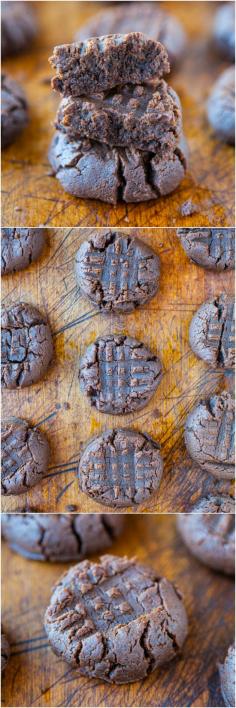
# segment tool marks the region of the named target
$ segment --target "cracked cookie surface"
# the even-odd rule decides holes
[[[138,31],[142,32],[148,37],[160,42],[166,47],[170,62],[171,68],[179,61],[182,56],[186,42],[186,37],[182,26],[177,18],[163,11],[160,7],[160,3],[154,2],[140,2],[136,3],[128,2],[122,2],[121,6],[97,13],[82,26],[77,33],[75,39],[80,42],[88,37],[100,36],[104,34],[109,35],[118,32],[122,34],[134,31]]]
[[[163,463],[158,444],[149,437],[132,430],[122,429],[113,429],[105,432],[101,435],[90,441],[81,456],[78,472],[79,486],[81,490],[100,503],[114,507],[134,506],[148,500],[159,488],[163,470]]]
[[[83,559],[86,555],[99,552],[112,545],[113,541],[119,536],[123,529],[123,519],[122,515],[102,514],[52,514],[27,513],[23,514],[2,514],[2,531],[3,537],[12,550],[29,559],[35,560],[57,562],[64,562]]]
[[[102,412],[117,414],[127,413],[143,408],[151,398],[160,382],[162,373],[161,362],[144,344],[130,337],[119,335],[107,335],[99,338],[87,348],[80,361],[80,369],[79,376],[81,391],[85,393],[91,405],[95,407]]]
[[[194,506],[191,513],[195,513],[216,514],[221,513],[230,514],[228,513],[234,514],[235,510],[235,502],[233,498],[228,495],[217,495],[219,496],[208,495],[208,497],[202,498]]]
[[[178,515],[177,525],[183,540],[191,553],[202,562],[211,568],[230,575],[234,574],[235,560],[235,518],[234,514],[223,513],[198,513],[196,508],[195,513],[187,514],[183,513]]]
[[[235,703],[235,645],[231,645],[229,648],[223,664],[219,664],[219,672],[220,676],[221,690],[225,705],[229,707],[234,707]]]
[[[75,264],[77,281],[82,292],[88,298],[101,310],[106,313],[119,312],[130,312],[140,305],[145,304],[154,296],[158,288],[160,269],[159,258],[152,249],[139,239],[125,234],[124,232],[109,230],[105,233],[101,233],[98,229],[88,241],[84,241],[76,255]]]
[[[2,275],[18,271],[24,269],[37,259],[40,256],[45,244],[45,229],[7,228],[3,228],[1,231],[1,273]]]
[[[10,656],[10,648],[8,640],[5,633],[3,629],[3,627],[1,627],[1,673],[3,673],[4,672]]]
[[[235,266],[235,228],[224,229],[214,228],[194,228],[190,229],[186,228],[177,229],[177,234],[186,253],[191,261],[203,267],[211,270],[222,271],[233,269]]]
[[[137,84],[153,80],[169,72],[169,64],[166,50],[160,43],[148,38],[141,32],[133,32],[126,34],[112,34],[107,36],[93,37],[81,42],[56,46],[49,60],[58,73],[52,80],[52,87],[65,96],[84,96],[112,89],[115,86],[120,86],[128,83]]]
[[[154,570],[139,564],[137,560],[106,555],[96,563],[85,561],[77,565],[64,574],[54,590],[45,618],[45,629],[51,644],[55,652],[73,666],[83,675],[119,684],[135,681],[144,678],[159,666],[175,657],[185,640],[187,633],[187,618],[181,595],[167,579],[158,577]]]
[[[5,388],[14,389],[20,387],[28,386],[40,380],[46,372],[53,357],[53,344],[51,331],[48,323],[46,317],[39,312],[34,306],[26,303],[20,303],[7,308],[3,306],[2,310],[1,327],[2,325],[1,337],[1,342],[2,386]]]
[[[109,91],[94,95],[85,96],[75,99],[70,97],[62,99],[58,110],[55,127],[65,133],[70,140],[75,141],[85,137],[94,140],[107,144],[112,147],[133,147],[139,150],[148,150],[157,153],[164,148],[175,149],[179,137],[182,131],[182,112],[179,98],[173,89],[167,85],[165,81],[161,80],[154,83],[139,85],[126,84],[122,87],[116,87]]]
[[[11,0],[9,1],[6,0],[1,3],[1,9],[2,13],[1,18],[1,52],[3,57],[11,55],[27,49],[31,44],[37,32],[37,24],[31,3]]]
[[[219,137],[225,142],[234,145],[235,141],[235,71],[234,67],[229,67],[222,73],[215,83],[210,94],[207,104],[207,109],[208,119],[213,129]]]
[[[195,354],[213,367],[220,368],[235,368],[235,309],[234,300],[222,294],[212,302],[207,302],[200,306],[193,318],[190,325],[189,336],[190,346]]]
[[[186,146],[183,138],[174,150],[167,149],[158,155],[151,152],[143,152],[132,147],[128,148],[112,148],[104,144],[84,138],[77,141],[70,141],[64,133],[56,132],[52,140],[48,156],[55,175],[68,193],[80,198],[96,199],[113,204],[122,201],[129,203],[135,203],[152,200],[169,194],[175,190],[183,179],[186,171]]]
[[[191,411],[186,420],[184,436],[186,447],[190,455],[204,471],[208,472],[220,479],[233,479],[235,475],[235,407],[233,396],[226,392],[222,392],[221,394],[212,396],[208,400],[202,401]]]
[[[1,90],[1,134],[2,148],[5,148],[13,142],[28,124],[28,106],[24,91],[18,83],[11,78],[4,72],[2,72],[1,79],[2,79]]]
[[[5,495],[20,494],[28,491],[28,489],[38,483],[47,471],[50,453],[49,444],[44,434],[36,428],[30,427],[27,421],[13,417],[7,420],[3,420],[1,424],[1,445],[2,457],[1,480],[1,493]]]

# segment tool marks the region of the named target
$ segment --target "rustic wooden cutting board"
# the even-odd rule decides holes
[[[41,428],[47,435],[53,451],[48,476],[27,494],[2,498],[2,509],[7,510],[24,509],[26,505],[41,511],[65,511],[72,503],[78,511],[97,512],[105,509],[80,492],[75,475],[81,448],[93,436],[112,427],[130,427],[147,433],[160,443],[165,463],[163,478],[158,495],[152,498],[150,504],[138,507],[138,511],[169,512],[190,510],[197,499],[217,489],[228,489],[228,483],[217,482],[192,463],[185,450],[183,439],[183,425],[188,412],[200,398],[221,390],[231,384],[220,372],[210,368],[192,353],[188,340],[189,325],[194,313],[203,301],[214,298],[219,292],[233,293],[233,272],[218,274],[211,273],[191,263],[184,252],[174,229],[135,229],[128,232],[140,236],[159,254],[161,265],[160,290],[149,303],[126,316],[103,316],[79,293],[74,274],[74,258],[80,244],[92,233],[92,229],[48,229],[48,244],[40,260],[25,271],[4,277],[2,281],[2,301],[7,305],[22,301],[33,303],[47,313],[54,335],[55,361],[44,380],[28,388],[3,391],[2,408],[4,417],[15,415],[30,420],[34,426],[43,420]],[[111,332],[126,333],[142,341],[162,359],[164,370],[163,379],[151,401],[143,410],[124,416],[110,416],[93,410],[80,390],[78,380],[79,357],[86,347],[99,335]]]
[[[2,618],[5,629],[10,639],[12,656],[7,667],[2,689],[2,706],[128,706],[224,706],[220,691],[217,662],[222,662],[233,637],[234,625],[234,583],[232,579],[210,570],[191,557],[176,531],[174,516],[138,516],[127,519],[127,526],[120,540],[116,541],[111,551],[117,554],[137,555],[140,561],[153,566],[160,576],[165,575],[177,584],[184,596],[189,622],[189,634],[181,656],[168,665],[150,675],[145,681],[123,686],[116,686],[78,676],[67,664],[54,655],[48,644],[43,625],[43,617],[50,598],[51,587],[70,565],[43,563],[26,560],[3,547],[3,573]]]
[[[106,225],[145,226],[206,225],[234,226],[234,149],[219,142],[208,125],[205,110],[206,100],[215,79],[226,66],[215,54],[211,47],[212,21],[218,2],[166,2],[162,4],[182,21],[188,36],[186,55],[180,66],[170,78],[170,82],[179,94],[183,105],[184,127],[189,146],[189,168],[185,179],[174,194],[159,200],[140,204],[111,206],[97,201],[79,200],[66,193],[52,174],[47,158],[47,154],[53,131],[53,124],[58,103],[58,97],[50,88],[51,71],[48,62],[54,45],[72,41],[76,31],[85,20],[99,9],[105,9],[112,3],[74,2],[36,2],[40,31],[34,48],[30,48],[28,53],[4,61],[4,68],[25,87],[30,107],[30,123],[28,128],[15,144],[4,151],[2,166],[2,223],[6,226],[81,226]],[[190,198],[198,211],[189,217],[181,217],[180,206]]]

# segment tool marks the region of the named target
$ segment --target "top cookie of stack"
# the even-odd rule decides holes
[[[86,144],[86,152],[95,151],[101,146],[107,146],[107,160],[110,155],[109,150],[115,149],[112,155],[117,161],[128,156],[122,154],[122,148],[136,151],[138,160],[155,158],[175,161],[176,152],[182,168],[179,180],[184,177],[185,161],[178,145],[182,132],[182,118],[180,102],[176,93],[170,88],[162,77],[169,72],[170,68],[166,50],[161,43],[151,39],[139,32],[135,32],[124,35],[117,34],[101,37],[96,37],[83,42],[63,45],[55,47],[50,62],[56,70],[56,75],[52,80],[52,87],[63,96],[58,111],[55,126],[68,145],[80,146],[80,155],[85,148],[85,140],[91,141],[91,145]],[[150,199],[160,195],[155,192],[155,177],[154,175]],[[167,192],[173,190],[176,186],[176,182]],[[145,159],[143,152],[148,153]]]

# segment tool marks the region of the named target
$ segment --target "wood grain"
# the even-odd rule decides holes
[[[50,71],[48,60],[54,45],[72,41],[76,31],[85,19],[110,3],[76,2],[36,2],[40,30],[36,45],[26,54],[4,61],[4,68],[24,85],[30,106],[30,125],[15,144],[4,151],[2,165],[2,221],[4,226],[104,226],[108,225],[141,226],[215,225],[234,226],[234,148],[222,144],[214,135],[207,122],[205,104],[213,82],[226,65],[216,55],[211,46],[212,19],[218,2],[166,2],[162,4],[182,21],[188,36],[188,44],[185,57],[179,68],[170,78],[170,82],[179,94],[183,105],[184,128],[189,146],[189,167],[187,175],[175,193],[159,200],[135,205],[120,204],[116,207],[89,200],[79,200],[65,193],[57,180],[52,176],[47,154],[53,131],[53,125],[59,97],[50,89]],[[181,217],[180,206],[190,198],[198,211],[191,216]]]
[[[140,236],[159,254],[161,265],[160,289],[155,297],[145,306],[126,316],[103,316],[79,293],[74,274],[74,261],[76,252],[83,240],[91,234],[92,229],[48,229],[48,245],[39,261],[26,270],[3,278],[2,289],[3,302],[7,305],[21,301],[31,302],[47,313],[54,334],[55,361],[44,380],[28,388],[3,391],[2,408],[4,417],[14,415],[28,419],[34,425],[42,421],[41,429],[47,434],[52,450],[49,475],[28,493],[15,497],[2,497],[2,510],[23,510],[26,505],[40,511],[66,511],[68,504],[75,504],[77,511],[98,512],[105,508],[80,492],[75,475],[81,448],[93,436],[111,427],[126,426],[147,433],[160,443],[165,464],[163,478],[159,492],[148,505],[139,506],[138,511],[164,512],[189,511],[197,499],[217,490],[228,490],[230,484],[217,481],[192,463],[186,452],[183,441],[183,424],[188,413],[199,399],[231,384],[220,372],[210,368],[192,353],[188,340],[188,330],[193,314],[201,303],[214,297],[221,292],[233,293],[234,273],[213,274],[191,263],[184,252],[174,229],[129,229],[127,233]],[[124,333],[139,339],[159,355],[163,363],[164,373],[161,383],[148,405],[143,410],[124,416],[109,416],[92,409],[80,390],[78,380],[79,357],[86,347],[99,335],[111,332]]]
[[[154,567],[160,576],[164,575],[176,583],[183,594],[189,621],[189,634],[181,656],[168,665],[150,675],[145,681],[123,686],[110,685],[81,677],[64,662],[54,655],[48,644],[43,625],[43,617],[50,598],[51,587],[69,565],[63,564],[53,564],[28,561],[13,553],[7,548],[3,548],[3,575],[2,616],[4,627],[11,641],[11,656],[3,683],[2,706],[163,706],[224,706],[220,691],[217,663],[222,661],[233,638],[234,614],[234,579],[213,572],[191,557],[175,530],[175,516],[139,516],[127,519],[127,526],[120,540],[116,541],[111,551],[117,554],[136,555],[141,561]]]

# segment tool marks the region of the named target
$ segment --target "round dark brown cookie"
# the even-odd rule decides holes
[[[235,475],[235,406],[234,399],[230,393],[224,392],[218,395],[214,395],[207,400],[200,401],[196,407],[191,411],[186,420],[184,437],[186,446],[189,453],[193,460],[205,471],[210,473],[220,479],[233,479]]]
[[[196,508],[196,513],[186,514],[179,514],[177,522],[178,528],[184,542],[192,554],[199,560],[211,568],[229,575],[234,574],[235,560],[235,519],[234,514],[222,513],[211,514],[207,513],[198,513]]]
[[[131,430],[123,429],[116,429],[107,431],[89,442],[82,455],[79,463],[78,476],[80,489],[96,501],[115,508],[120,507],[134,506],[147,501],[159,488],[163,470],[163,463],[158,444],[148,436]]]
[[[161,361],[142,343],[125,335],[105,335],[100,337],[87,348],[81,359],[79,376],[81,389],[86,395],[91,405],[96,407],[99,411],[114,414],[125,414],[143,408],[149,401],[160,382],[162,373]]]
[[[220,368],[235,368],[235,315],[234,300],[222,294],[212,302],[209,301],[201,305],[195,314],[190,325],[189,336],[190,346],[195,354],[213,367]]]
[[[36,382],[41,379],[47,370],[53,358],[53,344],[51,331],[46,317],[39,312],[32,304],[20,303],[7,308],[3,306],[2,311],[1,325],[2,329],[1,336],[1,343],[2,387],[10,389],[28,386]]]
[[[142,241],[123,232],[110,230],[101,233],[98,229],[89,240],[84,241],[77,253],[75,261],[77,281],[82,292],[103,312],[129,312],[149,301],[157,293],[160,273],[160,262],[158,257],[152,249]]]
[[[3,420],[1,424],[1,444],[2,458],[1,481],[1,491],[2,495],[22,494],[37,483],[46,474],[48,466],[50,450],[48,442],[44,434],[36,428],[30,427],[27,421],[13,417],[7,420]]]
[[[107,144],[111,147],[131,147],[141,150],[157,153],[166,148],[174,150],[182,132],[182,111],[179,98],[173,89],[163,80],[141,85],[126,84],[96,95],[79,97],[75,99],[71,97],[65,98],[60,103],[56,118],[55,127],[65,133],[70,140],[75,141],[86,138]]]
[[[166,578],[160,578],[154,570],[139,564],[137,560],[106,555],[96,563],[85,561],[71,568],[59,581],[55,588],[45,615],[45,629],[54,651],[82,674],[91,678],[98,678],[112,683],[121,684],[135,681],[144,678],[159,666],[175,657],[184,643],[187,633],[187,618],[182,598],[178,591]]]
[[[24,92],[19,84],[11,78],[3,71],[1,77],[2,82],[1,87],[1,138],[2,148],[5,148],[16,140],[19,134],[21,133],[28,123],[28,104]]]
[[[2,514],[2,535],[12,550],[28,559],[43,561],[62,562],[81,560],[89,554],[98,553],[110,546],[123,530],[123,515],[103,514],[44,514],[36,513],[14,514]]]
[[[90,96],[128,83],[135,84],[140,84],[160,78],[169,71],[169,63],[166,50],[161,43],[147,37],[141,32],[132,32],[124,34],[110,34],[105,36],[103,31],[101,37],[94,37],[72,44],[65,44],[54,47],[53,54],[48,60],[56,71],[56,75],[52,80],[52,87],[64,96]]]
[[[229,496],[225,495],[215,496],[209,495],[208,497],[200,499],[198,503],[194,505],[192,513],[218,514],[235,514],[235,503],[234,499]]]
[[[147,36],[161,42],[166,48],[172,69],[182,57],[186,44],[186,36],[182,26],[176,17],[168,14],[160,8],[160,3],[156,2],[141,2],[137,3],[129,2],[122,2],[120,7],[111,8],[107,11],[103,11],[96,14],[84,24],[76,34],[76,40],[80,41],[93,36],[99,36],[105,34],[122,33],[141,31]]]
[[[1,673],[3,673],[4,672],[9,659],[10,653],[10,648],[8,640],[3,629],[3,627],[1,627]]]
[[[177,230],[177,234],[186,253],[192,262],[207,269],[218,271],[232,270],[235,266],[235,228],[190,228],[181,228]]]
[[[26,228],[5,228],[1,230],[1,274],[3,275],[21,270],[27,267],[39,257],[45,244],[45,229],[37,228],[28,229]]]
[[[230,61],[235,62],[235,9],[234,2],[227,2],[219,6],[215,16],[213,28],[213,37],[215,46],[220,55]]]
[[[223,664],[219,664],[219,669],[221,688],[222,695],[226,706],[234,708],[235,704],[235,645],[231,645],[229,648]]]
[[[32,3],[11,0],[1,2],[1,49],[3,57],[17,53],[28,49],[36,35],[37,31],[37,24],[34,12],[32,7]]]
[[[56,132],[51,143],[48,156],[55,175],[62,185],[66,192],[80,198],[97,199],[107,203],[116,204],[120,201],[128,203],[137,203],[159,198],[168,195],[176,189],[185,176],[186,168],[186,143],[182,138],[175,150],[168,150],[159,155],[148,152],[139,151],[132,147],[128,148],[111,148],[104,144],[86,139],[71,142],[64,133]]]
[[[235,141],[235,71],[234,67],[229,67],[222,73],[215,83],[210,94],[207,105],[207,111],[208,119],[214,131],[224,142],[234,145]]]

